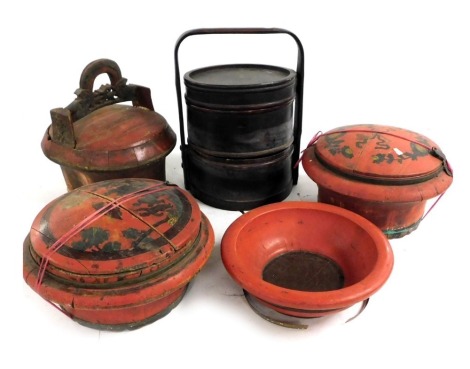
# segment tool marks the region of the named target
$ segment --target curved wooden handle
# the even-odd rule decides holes
[[[77,98],[65,108],[57,108],[51,110],[52,125],[51,138],[55,141],[69,147],[75,147],[76,143],[73,123],[94,111],[103,107],[114,104],[127,101],[132,101],[133,106],[142,106],[154,112],[150,89],[147,87],[127,84],[127,80],[122,77],[120,68],[117,63],[109,59],[98,59],[88,64],[81,73],[79,88],[75,92]],[[107,74],[110,80],[110,84],[104,85],[93,92],[93,88],[96,77],[103,73]]]
[[[183,166],[185,169],[185,177],[186,189],[190,185],[188,177],[189,165],[186,156],[186,143],[182,102],[182,97],[178,56],[179,47],[183,41],[190,36],[198,35],[219,34],[286,34],[292,37],[296,42],[298,49],[298,54],[296,76],[296,95],[293,132],[294,140],[294,149],[292,159],[292,171],[293,185],[297,184],[298,178],[298,167],[295,165],[299,158],[300,152],[300,141],[302,129],[303,102],[304,68],[304,52],[302,44],[297,36],[290,31],[280,28],[201,28],[187,31],[180,36],[176,43],[174,52],[175,70],[175,75],[179,117],[180,125],[180,139],[182,154]]]
[[[106,73],[110,79],[111,85],[115,86],[119,83],[122,78],[121,71],[117,63],[112,60],[108,59],[98,59],[88,64],[84,69],[81,75],[79,85],[81,90],[82,89],[88,90],[92,91],[95,79],[101,74]]]

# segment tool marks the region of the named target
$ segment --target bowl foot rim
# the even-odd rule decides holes
[[[243,288],[243,291],[245,298],[252,310],[264,319],[274,324],[284,327],[294,329],[306,329],[316,321],[321,318],[325,318],[327,316],[309,317],[298,317],[281,313],[263,304],[255,297]],[[361,302],[361,306],[356,314],[344,322],[347,323],[355,319],[364,311],[368,304],[369,297]]]

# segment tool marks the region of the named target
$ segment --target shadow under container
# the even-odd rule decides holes
[[[383,286],[392,272],[393,264],[393,253],[388,240],[376,226],[366,219],[348,210],[332,205],[314,202],[289,201],[261,206],[242,215],[229,226],[221,241],[221,257],[227,271],[243,290],[248,301],[253,309],[264,318],[276,324],[297,328],[305,328],[291,322],[334,314],[367,300]]]
[[[406,129],[390,126],[362,124],[340,127],[322,134],[303,153],[302,164],[306,174],[318,185],[318,201],[342,207],[355,212],[368,219],[378,226],[390,239],[403,237],[417,229],[425,213],[427,200],[440,196],[448,189],[453,180],[453,174],[445,156],[435,142],[420,134]]]
[[[200,29],[189,31],[181,36],[176,47],[177,84],[180,114],[180,126],[185,187],[197,198],[208,205],[228,210],[246,210],[271,202],[281,201],[287,197],[296,183],[298,174],[294,167],[295,159],[299,154],[298,146],[300,137],[303,77],[303,54],[300,42],[294,35],[299,47],[299,58],[298,71],[271,65],[255,64],[236,64],[218,65],[196,69],[185,73],[184,82],[186,89],[185,99],[187,110],[187,144],[183,118],[177,54],[180,43],[187,37],[192,35],[226,33],[291,33],[278,29]]]
[[[51,109],[52,122],[42,139],[41,146],[46,157],[60,165],[68,190],[99,181],[121,178],[147,178],[159,180],[166,180],[165,163],[166,156],[173,150],[176,143],[176,135],[163,117],[154,110],[149,89],[142,86],[126,84],[127,80],[122,78],[120,68],[114,61],[107,59],[99,59],[86,66],[80,78],[80,88],[76,91],[77,97],[68,107]],[[93,84],[97,76],[104,73],[108,74],[111,84],[104,85],[93,92]],[[131,100],[132,105],[121,104]]]
[[[23,246],[23,277],[27,284],[37,293],[78,323],[92,328],[117,331],[135,329],[153,322],[169,313],[181,300],[189,284],[206,263],[214,246],[214,234],[210,222],[200,210],[196,201],[190,194],[176,186],[158,180],[129,178],[110,180],[83,186],[55,199],[43,208],[34,220]]]

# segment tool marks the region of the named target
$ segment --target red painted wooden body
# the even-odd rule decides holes
[[[411,131],[395,127],[376,125],[353,125],[338,128],[321,135],[312,145],[305,150],[302,160],[303,168],[308,175],[318,186],[318,201],[339,206],[353,211],[372,221],[390,238],[397,238],[405,236],[417,228],[423,216],[426,206],[426,201],[444,193],[452,183],[452,173],[447,161],[437,145],[427,137]]]
[[[222,239],[221,246],[221,258],[228,272],[242,288],[259,302],[281,314],[304,318],[314,318],[336,313],[368,298],[383,286],[391,273],[393,266],[393,253],[388,240],[376,226],[366,219],[348,210],[332,205],[313,202],[283,202],[259,207],[244,214],[229,226]],[[269,267],[275,263],[275,268]]]
[[[129,329],[142,326],[166,314],[180,301],[189,282],[201,269],[209,257],[214,243],[214,235],[210,224],[191,195],[178,187],[161,181],[146,179],[122,179],[106,181],[80,187],[56,199],[43,208],[34,221],[24,244],[24,279],[39,295],[57,305],[73,318],[83,324],[99,328],[114,330]],[[51,252],[61,240],[64,244],[55,252]],[[43,280],[41,274],[45,258],[47,262]],[[75,230],[69,237],[65,237],[71,230]],[[91,214],[95,215],[89,220]]]
[[[127,85],[116,63],[106,59],[100,59],[89,64],[83,71],[80,82],[80,89],[76,92],[78,96],[66,109],[59,108],[51,110],[52,123],[46,131],[41,144],[44,154],[51,160],[60,165],[68,188],[70,190],[86,184],[109,179],[122,178],[147,178],[165,180],[165,158],[173,149],[176,143],[176,135],[163,117],[154,111],[149,88],[135,85]],[[95,77],[102,73],[108,73],[112,84],[103,86],[93,93],[93,84]],[[118,103],[132,100],[133,106]]]

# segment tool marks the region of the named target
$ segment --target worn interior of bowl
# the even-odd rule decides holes
[[[244,271],[271,284],[290,289],[304,291],[328,291],[350,286],[359,282],[370,273],[377,261],[378,255],[373,239],[364,228],[342,215],[315,209],[286,208],[264,213],[255,218],[241,229],[237,239],[236,252]]]

